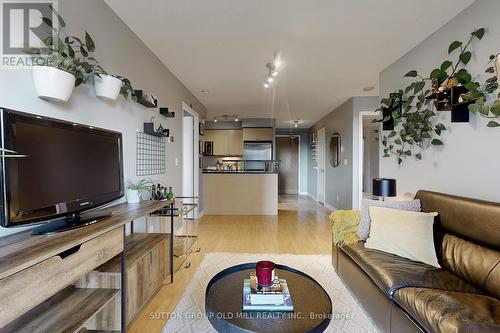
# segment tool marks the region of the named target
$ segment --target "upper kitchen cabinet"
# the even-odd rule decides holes
[[[231,130],[205,130],[204,141],[213,141],[213,154],[217,156],[243,156],[243,130]]]
[[[243,141],[272,141],[273,139],[273,128],[243,128]]]

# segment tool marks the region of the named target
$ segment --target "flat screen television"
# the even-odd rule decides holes
[[[89,214],[86,218],[84,213],[124,196],[122,149],[122,137],[121,133],[5,109],[0,110],[2,148],[7,149],[23,157],[10,157],[4,152],[1,161],[1,225],[5,227],[14,227],[49,222],[34,229],[33,233],[44,234],[75,228],[97,222],[105,217]]]

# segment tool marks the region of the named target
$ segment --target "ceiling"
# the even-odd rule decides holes
[[[300,127],[308,127],[353,96],[378,95],[378,73],[399,58],[473,2],[474,0],[290,0],[181,0],[143,0],[139,1],[105,0],[109,5],[158,57],[208,109],[208,119],[225,114],[236,114],[242,117],[275,117],[279,127],[290,127],[297,118],[301,120]],[[272,61],[275,51],[280,51],[284,66],[272,89],[265,89],[263,85],[266,75],[266,63]],[[365,93],[362,88],[374,85],[374,90]]]

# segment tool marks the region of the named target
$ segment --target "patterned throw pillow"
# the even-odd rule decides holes
[[[420,200],[394,201],[383,201],[368,199],[362,199],[361,212],[361,219],[358,230],[358,233],[361,239],[365,240],[368,238],[370,231],[370,224],[369,207],[372,206],[390,208],[405,211],[412,211],[421,212],[421,205]]]

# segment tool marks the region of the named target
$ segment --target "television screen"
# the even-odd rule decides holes
[[[4,212],[3,225],[10,227],[48,220],[76,213],[96,207],[123,196],[122,147],[122,135],[119,133],[42,117],[3,109],[2,113],[3,147],[26,156],[17,158],[3,158],[3,178]]]

